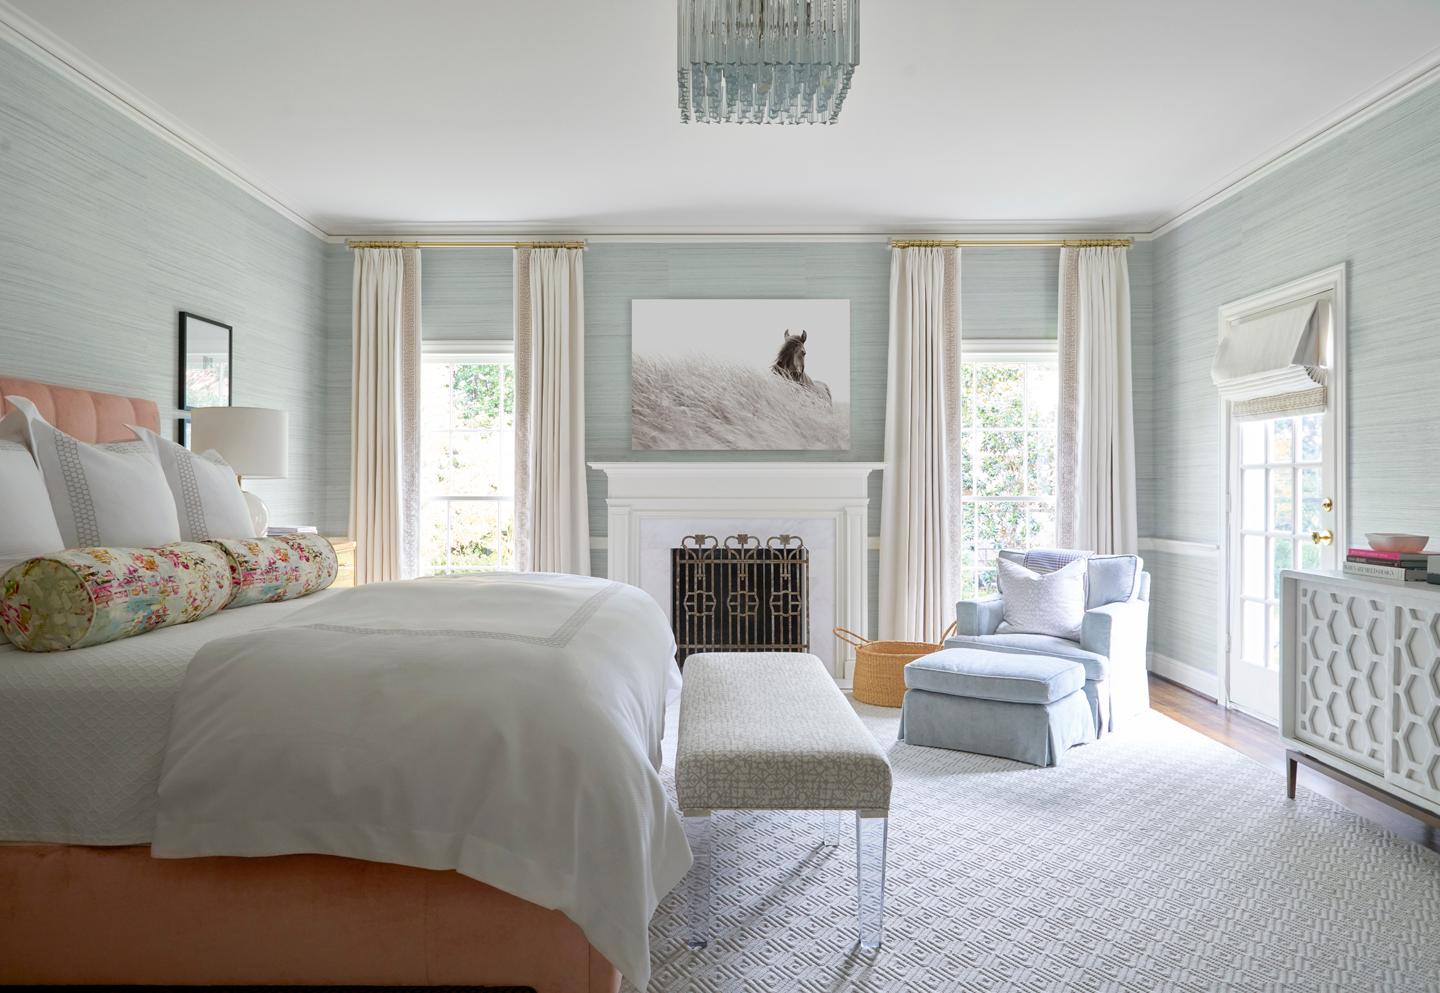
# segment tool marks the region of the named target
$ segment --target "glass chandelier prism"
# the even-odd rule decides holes
[[[679,41],[678,64],[679,103],[682,122],[728,123],[835,124],[859,60],[858,17],[859,0],[679,0]]]

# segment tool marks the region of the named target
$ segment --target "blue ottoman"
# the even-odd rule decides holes
[[[903,670],[907,689],[902,706],[900,739],[908,744],[973,752],[1007,758],[1040,766],[1054,766],[1067,748],[1096,740],[1095,722],[1083,690],[1086,678],[1084,666],[1075,660],[966,647],[946,649],[912,661]]]

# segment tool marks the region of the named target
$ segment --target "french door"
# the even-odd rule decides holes
[[[1227,647],[1228,704],[1274,724],[1279,717],[1280,602],[1282,570],[1335,568],[1339,560],[1336,537],[1339,508],[1335,448],[1331,440],[1333,413],[1319,413],[1231,423],[1229,482],[1229,554]]]

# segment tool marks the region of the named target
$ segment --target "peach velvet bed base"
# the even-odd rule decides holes
[[[147,846],[0,845],[0,984],[531,986],[539,993],[616,993],[621,976],[567,917],[458,874],[319,855],[171,860],[152,859]]]
[[[320,855],[156,860],[145,846],[0,845],[0,984],[531,986],[539,993],[616,993],[621,976],[567,917],[453,872],[434,871]],[[0,376],[0,415],[9,411],[8,396],[26,396],[50,423],[84,442],[132,440],[127,423],[160,431],[159,412],[155,402]]]

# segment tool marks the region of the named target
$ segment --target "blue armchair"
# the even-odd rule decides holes
[[[1083,664],[1086,676],[1085,692],[1095,720],[1097,734],[1113,730],[1126,719],[1148,710],[1147,654],[1149,574],[1143,571],[1143,559],[1134,555],[1099,556],[1068,550],[1003,551],[998,554],[1038,572],[1050,571],[1081,557],[1088,558],[1086,611],[1079,641],[1044,635],[999,632],[1003,614],[1003,596],[957,603],[957,632],[945,642],[946,647],[981,647],[992,650],[1066,658]]]

